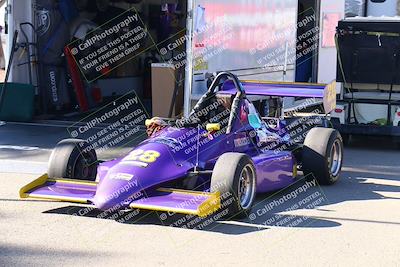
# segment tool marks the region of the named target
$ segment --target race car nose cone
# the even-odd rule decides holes
[[[106,210],[110,209],[115,211],[122,208],[127,205],[132,195],[140,191],[141,187],[139,186],[139,182],[135,179],[128,180],[120,179],[116,179],[117,176],[112,172],[107,175],[107,177],[98,185],[97,189],[96,194],[93,199],[93,203],[98,209],[102,210]],[[118,173],[118,177],[120,177],[122,173]],[[133,174],[128,177],[132,178]]]
[[[118,205],[119,204],[114,204],[113,201],[108,200],[102,196],[95,196],[93,199],[93,203],[97,209],[104,210],[102,211],[106,210],[113,209],[113,207]]]

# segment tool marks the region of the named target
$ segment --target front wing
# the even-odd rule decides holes
[[[186,190],[159,188],[151,192],[147,192],[145,197],[134,201],[128,206],[133,209],[142,209],[195,215],[204,217],[217,211],[220,207],[220,196],[219,192],[212,193]],[[53,200],[87,204],[91,204],[96,192],[97,186],[97,182],[69,179],[50,179],[47,174],[45,174],[21,188],[19,193],[21,198],[30,198],[46,200]]]
[[[96,182],[87,181],[83,181],[68,179],[54,179],[48,178],[47,174],[42,175],[42,176],[21,188],[19,192],[21,198],[30,198],[50,200],[55,200],[78,203],[91,203],[92,200],[96,192],[97,184]]]

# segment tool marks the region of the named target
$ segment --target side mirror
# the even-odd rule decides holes
[[[218,123],[210,123],[206,125],[206,130],[209,132],[215,132],[220,130],[221,129],[221,125]]]

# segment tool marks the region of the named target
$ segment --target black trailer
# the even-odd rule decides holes
[[[352,134],[363,135],[400,136],[400,128],[399,124],[400,114],[400,19],[393,17],[368,18],[351,18],[340,21],[337,28],[337,44],[338,56],[337,81],[343,83],[343,88],[338,100],[338,107],[332,114],[332,123],[346,138]]]

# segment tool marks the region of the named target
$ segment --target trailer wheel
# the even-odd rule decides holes
[[[334,129],[316,127],[310,130],[305,139],[302,154],[302,164],[303,170],[306,176],[310,175],[311,177],[315,177],[320,184],[327,185],[334,184],[339,178],[343,160],[343,141],[339,132]]]
[[[226,153],[220,156],[215,165],[211,179],[211,192],[219,191],[221,196],[221,212],[226,212],[225,218],[238,217],[245,217],[247,211],[250,211],[254,201],[256,192],[256,171],[253,162],[246,154],[236,153]]]
[[[73,179],[94,181],[96,179],[97,169],[97,159],[96,152],[90,148],[88,142],[78,139],[66,139],[59,142],[53,150],[50,158],[48,170],[48,176],[51,178],[68,178]]]

